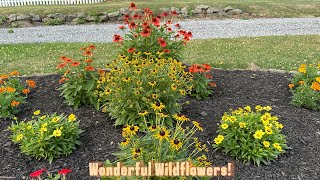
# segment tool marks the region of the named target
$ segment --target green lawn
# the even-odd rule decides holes
[[[240,8],[246,11],[246,12],[255,13],[262,16],[269,17],[291,17],[320,16],[320,0],[250,0],[232,0],[234,1],[226,0],[147,0],[134,0],[139,8],[149,7],[155,10],[159,9],[161,7],[172,7],[172,6],[181,8],[186,6],[193,7],[200,4],[204,4],[212,6],[223,7],[230,5],[237,8]],[[58,12],[67,14],[71,13],[82,12],[90,13],[103,12],[110,12],[118,9],[121,7],[128,7],[132,0],[111,0],[101,3],[96,4],[80,5],[70,5],[40,6],[9,7],[4,8],[0,8],[0,14],[11,14],[18,13],[27,14],[32,13],[45,15],[44,14],[56,13]]]
[[[300,63],[320,63],[320,35],[306,35],[304,36],[279,36],[257,37],[247,37],[228,39],[220,39],[194,40],[189,43],[184,51],[185,60],[188,64],[197,63],[209,63],[215,67],[227,69],[241,68],[245,68],[252,62],[263,68],[269,68],[289,70],[295,70]],[[9,72],[16,69],[23,74],[46,73],[56,71],[56,64],[60,62],[59,57],[63,55],[69,56],[75,58],[79,58],[81,54],[79,48],[90,44],[86,43],[43,43],[39,44],[20,44],[0,45],[0,74]],[[96,43],[97,51],[95,54],[96,64],[100,67],[114,59],[117,52],[114,51],[115,45],[111,43]]]

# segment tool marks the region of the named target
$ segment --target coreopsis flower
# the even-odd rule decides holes
[[[182,148],[183,144],[180,140],[181,139],[174,139],[169,141],[170,145],[171,148],[178,151],[178,150]]]
[[[163,38],[158,38],[158,42],[161,47],[166,47],[167,44]]]
[[[268,148],[270,146],[270,142],[268,141],[263,141],[263,143],[264,147]]]
[[[253,135],[255,139],[261,139],[265,133],[263,130],[257,130],[254,135]]]
[[[165,107],[165,105],[161,102],[157,102],[152,104],[151,103],[151,107],[154,111],[158,112],[161,112]]]
[[[218,135],[214,140],[214,142],[218,145],[224,140],[224,136],[222,135]]]
[[[115,34],[113,38],[113,42],[117,42],[120,43],[123,41],[123,37],[122,39],[121,35],[117,34]]]
[[[68,121],[71,122],[75,121],[76,120],[76,116],[74,114],[70,114],[68,117]]]
[[[42,112],[40,110],[36,110],[33,114],[36,115],[38,115]]]
[[[246,127],[246,123],[242,122],[239,122],[239,127],[241,128],[245,128]]]
[[[76,61],[74,62],[72,62],[71,65],[72,67],[76,67],[80,65],[80,62]]]
[[[19,134],[16,138],[17,142],[18,141],[22,140],[24,136],[22,135],[24,134]]]
[[[277,150],[281,152],[282,150],[282,148],[279,143],[273,143],[273,147],[277,149]]]
[[[222,124],[221,125],[222,130],[223,129],[226,129],[230,126],[228,124],[224,123]]]
[[[127,51],[127,52],[132,53],[134,52],[136,48],[132,47],[130,47]]]
[[[168,137],[169,139],[170,133],[170,132],[164,128],[162,128],[155,134],[155,138],[159,139],[159,141],[162,141],[164,139],[169,140]]]
[[[55,129],[57,130],[54,130],[52,135],[55,137],[59,137],[63,134],[62,133],[60,129]]]

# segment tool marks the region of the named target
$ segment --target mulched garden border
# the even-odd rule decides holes
[[[238,70],[234,71],[214,70],[212,74],[218,87],[210,98],[200,101],[191,98],[187,98],[191,103],[183,108],[183,113],[200,122],[205,132],[196,135],[211,148],[207,155],[214,165],[223,166],[231,161],[235,161],[235,176],[226,178],[222,177],[213,179],[263,179],[267,180],[274,179],[279,180],[296,179],[315,180],[320,177],[320,112],[299,108],[289,104],[291,95],[287,85],[292,76],[287,73],[279,73]],[[29,173],[38,169],[45,168],[54,173],[63,168],[69,168],[74,171],[67,176],[71,180],[89,180],[98,178],[89,176],[88,162],[97,161],[114,160],[113,152],[117,151],[117,144],[121,139],[121,127],[114,127],[113,122],[106,113],[98,112],[92,107],[84,106],[75,111],[63,103],[63,99],[59,97],[58,86],[59,75],[31,76],[37,83],[37,88],[27,97],[28,104],[23,105],[23,110],[16,116],[20,119],[30,119],[35,110],[40,109],[43,114],[56,112],[68,114],[75,113],[80,121],[80,128],[85,130],[80,139],[82,143],[70,156],[57,159],[50,164],[45,160],[38,161],[21,153],[18,147],[9,140],[10,132],[6,128],[11,125],[11,120],[0,120],[0,176],[15,177],[19,179],[29,179]],[[292,148],[269,165],[256,166],[250,163],[245,164],[219,151],[214,151],[211,147],[222,114],[232,108],[238,108],[246,105],[269,105],[273,108],[272,114],[277,115],[284,126],[283,133],[287,138],[287,144]],[[22,80],[27,78],[22,76]]]

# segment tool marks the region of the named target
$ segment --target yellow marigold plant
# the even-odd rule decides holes
[[[19,77],[18,79],[19,72],[15,70],[8,74],[0,74],[0,119],[12,118],[18,111],[19,113],[19,106],[24,103],[26,102],[27,95],[30,93],[30,90],[36,87],[36,83],[32,80],[26,80],[26,86],[20,82]]]
[[[205,155],[208,151],[207,145],[201,142],[194,136],[197,131],[203,131],[201,125],[196,121],[192,121],[184,115],[175,115],[171,118],[177,119],[174,128],[168,128],[165,126],[165,122],[169,117],[161,113],[157,113],[155,123],[145,130],[141,130],[137,125],[124,125],[122,132],[123,139],[119,144],[120,151],[113,153],[118,159],[114,162],[106,161],[104,166],[116,166],[117,161],[121,163],[125,166],[135,166],[137,161],[146,164],[152,161],[156,163],[171,162],[184,162],[188,161],[193,166],[198,166],[207,167],[212,165]],[[174,177],[170,178],[168,177],[165,179],[181,179],[181,177]],[[163,179],[163,177],[149,177],[152,179]],[[143,179],[143,177],[131,177],[133,179]],[[189,125],[185,125],[186,121],[190,121]],[[130,177],[122,177],[125,179],[130,179]],[[186,179],[192,179],[190,176]]]
[[[253,111],[249,105],[227,113],[222,116],[221,124],[218,130],[218,134],[216,138],[214,138],[214,143],[213,147],[217,149],[221,149],[232,156],[245,162],[251,161],[258,165],[262,164],[268,164],[270,161],[275,159],[287,149],[286,140],[285,136],[281,134],[282,124],[278,122],[278,116],[272,116],[269,111],[273,108],[269,106],[264,106],[257,105]]]
[[[102,112],[109,112],[112,117],[116,119],[115,125],[131,124],[136,125],[143,124],[143,128],[147,128],[150,124],[154,124],[154,121],[156,113],[175,114],[180,112],[181,108],[181,101],[192,89],[191,80],[192,82],[192,77],[190,73],[184,71],[185,67],[182,62],[180,62],[171,58],[166,59],[159,55],[155,58],[153,54],[147,55],[145,59],[139,55],[145,52],[140,52],[131,59],[125,55],[121,55],[109,65],[106,66],[111,70],[102,75],[98,81],[98,89],[95,93],[99,98],[98,102],[106,102],[102,107]],[[166,124],[172,125],[172,122],[169,117],[166,121]]]
[[[299,68],[298,69],[298,73],[294,75],[295,76],[291,79],[291,83],[288,86],[291,91],[293,95],[291,103],[297,106],[315,110],[320,110],[320,63],[318,66],[310,64],[311,65],[301,64]]]
[[[79,129],[79,122],[74,114],[71,114],[68,116],[54,114],[50,115],[41,115],[40,109],[34,112],[34,115],[30,121],[24,121],[14,124],[13,122],[10,128],[8,129],[12,131],[11,139],[14,143],[18,144],[22,152],[33,157],[37,159],[42,159],[40,158],[48,159],[50,164],[54,158],[57,158],[62,156],[66,156],[72,153],[72,151],[76,149],[76,145],[81,144],[78,140],[81,132],[83,131]]]

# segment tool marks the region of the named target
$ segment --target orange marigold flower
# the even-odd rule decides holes
[[[0,79],[8,79],[10,77],[7,75],[0,75]]]
[[[21,103],[14,100],[12,100],[11,105],[13,107],[17,106]]]
[[[3,93],[6,89],[7,88],[2,88],[4,87],[0,88],[0,93]]]
[[[16,90],[16,89],[11,87],[7,87],[6,90],[7,92],[12,93],[10,92],[15,92]]]
[[[211,66],[208,64],[203,64],[203,67],[206,72],[207,72],[211,70]]]
[[[26,95],[30,93],[30,90],[28,89],[24,89],[23,88],[22,93]]]
[[[65,67],[66,65],[66,63],[60,63],[62,64],[58,64],[57,67],[59,69],[61,69]]]
[[[90,66],[88,66],[84,69],[87,71],[94,71],[95,70],[94,67]]]
[[[19,72],[16,70],[15,70],[11,72],[10,73],[11,76],[15,76],[19,75]]]
[[[301,85],[305,84],[305,82],[301,80],[302,81],[297,82]]]
[[[289,84],[288,86],[291,90],[294,86],[294,84]]]
[[[208,74],[204,75],[207,77],[205,78],[212,79],[213,78],[212,75]]]
[[[59,81],[60,84],[64,83],[66,79],[65,77],[62,77]]]
[[[311,88],[316,91],[320,91],[320,84],[317,82],[313,82]]]
[[[217,87],[216,83],[212,82],[207,83],[212,87]]]
[[[30,88],[35,88],[36,86],[36,85],[35,81],[31,80],[26,80],[27,83]]]
[[[71,64],[72,67],[76,67],[80,65],[80,62],[76,61]]]

